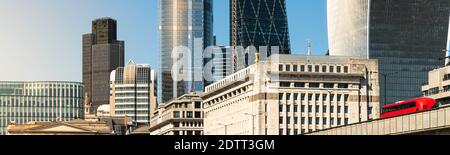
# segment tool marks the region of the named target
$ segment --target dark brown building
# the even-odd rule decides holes
[[[124,67],[124,41],[117,41],[117,21],[110,18],[101,18],[93,21],[92,24],[92,33],[83,35],[83,82],[85,86],[85,93],[89,99],[88,103],[84,104],[91,104],[89,111],[94,112],[100,105],[109,104],[110,87],[109,82],[111,72],[118,67]]]

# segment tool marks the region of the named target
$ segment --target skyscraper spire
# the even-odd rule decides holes
[[[311,56],[312,54],[312,47],[311,40],[308,40],[308,46],[307,44],[308,48],[308,56]]]

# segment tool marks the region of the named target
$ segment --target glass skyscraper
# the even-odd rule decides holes
[[[378,59],[381,84],[381,98],[380,103],[386,104],[421,96],[421,87],[427,80],[428,71],[443,65],[445,60],[439,58],[444,57],[446,53],[442,50],[446,48],[447,33],[449,22],[450,1],[446,0],[328,0],[328,27],[330,56],[357,56],[363,58]]]
[[[69,121],[75,119],[81,119],[84,117],[83,94],[83,84],[76,82],[0,82],[0,134],[2,135],[6,134],[6,129],[9,123],[14,122],[17,124],[25,124],[29,122],[56,121]]]
[[[258,52],[267,53],[267,56],[270,56],[272,51],[277,50],[277,49],[272,49],[272,46],[278,46],[278,50],[279,54],[290,54],[290,44],[287,13],[286,4],[285,0],[230,0],[230,19],[231,23],[230,38],[230,43],[232,47],[242,46],[245,50],[250,46],[254,46]],[[242,53],[242,50],[236,50],[234,53],[240,57],[238,64],[242,64],[237,69],[241,69],[254,63],[254,59],[255,53]],[[263,50],[259,47],[268,47]]]
[[[207,47],[213,45],[213,14],[212,10],[213,4],[213,0],[159,0],[160,30],[160,75],[161,80],[158,84],[160,89],[158,97],[160,102],[166,102],[173,99],[190,92],[202,92],[204,87],[203,74],[203,67],[204,63],[203,54],[203,50]],[[181,68],[176,69],[172,73],[172,68],[180,61],[174,61],[172,57],[177,56],[175,60],[181,60],[180,55],[182,55],[187,64]],[[175,53],[174,49],[178,47],[185,47],[183,53]]]

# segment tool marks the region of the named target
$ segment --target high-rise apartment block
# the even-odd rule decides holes
[[[110,90],[111,88],[110,105],[109,103],[110,111],[110,115],[118,117],[131,117],[133,121],[141,124],[150,124],[151,114],[156,111],[157,107],[156,98],[156,72],[151,69],[149,65],[144,65],[136,64],[131,60],[125,67],[120,67],[115,70],[111,72],[111,78],[110,82],[111,84]]]

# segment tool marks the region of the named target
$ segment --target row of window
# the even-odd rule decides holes
[[[201,112],[197,111],[196,112],[190,111],[185,111],[187,112],[183,111],[183,112],[178,111],[174,111],[173,113],[173,117],[176,118],[202,118]]]
[[[299,93],[279,93],[279,100],[281,105],[284,99],[285,101],[286,99],[287,104],[289,104],[289,100],[291,100],[291,97],[295,97],[293,98],[296,103],[297,100],[304,101],[305,101],[307,96],[308,104],[311,105],[312,105],[313,96],[315,97],[315,101],[318,105],[320,99],[322,99],[323,106],[324,105],[326,105],[325,101],[326,101],[328,96],[330,97],[330,101],[334,101],[335,96],[337,96],[337,102],[342,101],[342,97],[344,97],[343,100],[344,100],[344,104],[347,105],[349,100],[349,95],[347,94],[341,95],[343,94],[336,94],[338,95],[332,94],[314,94],[316,95],[311,94]]]
[[[174,103],[174,107],[177,108],[188,108],[188,105],[192,103]],[[194,104],[194,108],[197,109],[201,109],[202,107],[202,102],[200,101],[195,101]]]
[[[295,82],[280,82],[279,87],[286,88],[292,88],[290,87],[299,88],[326,88],[331,89],[335,88],[344,89],[348,89],[350,84],[344,83],[336,83],[338,84],[332,83],[313,83]]]
[[[330,113],[334,113],[335,109],[335,106],[330,106],[329,110],[328,107],[326,105],[322,106],[316,105],[315,108],[315,112],[318,113],[320,112],[320,108],[321,108],[323,113],[327,113],[329,111]],[[290,112],[291,112],[291,105],[285,105],[285,106],[281,104],[280,106],[279,104],[279,112],[285,112],[283,111]],[[308,105],[307,107],[308,113],[312,113],[313,111],[313,107],[312,105]],[[339,115],[342,111],[342,106],[337,106],[337,112]],[[293,112],[298,112],[298,105],[294,105],[293,108]],[[306,111],[306,107],[305,105],[301,105],[301,112],[305,112]],[[344,106],[344,113],[348,113],[348,106]],[[286,107],[286,109],[283,108]]]
[[[349,72],[349,68],[348,66],[344,66],[336,65],[338,66],[330,65],[301,65],[283,64],[279,64],[279,71],[296,72],[307,72],[326,73],[347,73]]]
[[[316,125],[320,125],[320,118],[315,118],[315,122],[314,122],[312,117],[308,117],[308,122],[306,122],[306,118],[305,117],[301,117],[301,119],[299,123],[298,117],[294,117],[293,120],[293,124],[298,125],[300,122],[302,125],[308,123],[308,125],[313,125],[313,122]],[[336,125],[347,125],[349,120],[348,118],[345,118],[343,123],[342,121],[342,118],[336,118],[338,119],[333,118],[327,119],[329,118],[322,118],[322,125],[330,124],[331,125],[335,125],[335,120],[337,120]],[[291,117],[285,117],[287,118],[281,117],[279,119],[279,124],[291,124]],[[328,120],[330,120],[329,124],[328,121]]]
[[[202,132],[200,131],[188,131],[190,130],[184,131],[179,131],[175,130],[174,132],[173,130],[173,135],[202,135]]]
[[[174,122],[173,125],[175,128],[182,127],[203,127],[203,122]]]

